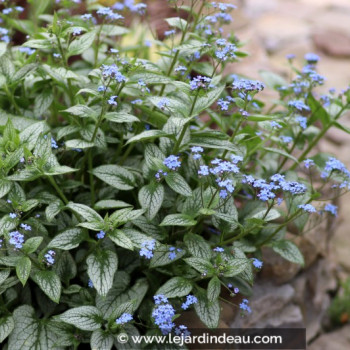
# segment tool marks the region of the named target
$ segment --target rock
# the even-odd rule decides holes
[[[346,33],[338,31],[330,30],[325,30],[323,31],[317,31],[312,35],[313,41],[317,49],[325,53],[330,56],[337,57],[350,57],[350,35]]]
[[[300,270],[302,268],[298,265],[290,262],[284,259],[278,254],[274,252],[271,248],[267,247],[263,247],[262,252],[262,259],[264,262],[264,266],[261,272],[261,277],[267,280],[273,281],[275,283],[279,285],[285,283],[295,277]]]
[[[285,322],[289,322],[294,319],[293,323],[298,323],[297,312],[293,309],[288,309],[289,311],[288,315],[284,319],[284,309],[289,306],[295,293],[294,288],[290,285],[275,286],[273,283],[264,281],[257,281],[254,286],[254,295],[250,300],[249,304],[253,312],[246,317],[237,317],[231,325],[232,328],[251,327],[268,327],[271,321],[273,324],[279,323],[281,326]],[[276,320],[280,317],[280,321]]]
[[[336,331],[322,335],[313,342],[311,344],[308,348],[308,350],[350,350],[350,324]]]

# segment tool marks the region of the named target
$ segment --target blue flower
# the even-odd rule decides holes
[[[155,295],[154,298],[156,306],[153,311],[152,314],[153,319],[154,317],[154,323],[160,328],[161,332],[165,335],[170,333],[171,331],[175,326],[175,325],[172,321],[172,320],[175,315],[175,310],[173,307],[163,295]]]
[[[288,106],[292,107],[300,111],[310,111],[310,107],[305,104],[302,100],[292,100],[288,102]]]
[[[289,136],[280,136],[280,138],[282,141],[282,142],[287,144],[292,142],[293,140],[293,138]]]
[[[314,161],[311,159],[306,159],[305,161],[304,159],[304,164],[305,168],[309,169],[311,167],[315,165]]]
[[[154,240],[150,240],[142,242],[141,246],[141,250],[140,250],[139,254],[147,259],[151,259],[153,256],[153,249],[154,251],[156,241],[153,239]]]
[[[198,300],[195,296],[191,295],[187,295],[186,300],[182,305],[183,306],[181,306],[183,310],[187,310],[189,307],[189,306],[198,302]]]
[[[111,96],[108,101],[107,101],[109,105],[113,105],[117,106],[117,102],[114,100],[119,96],[113,95],[115,96]]]
[[[133,318],[134,317],[130,314],[128,313],[124,313],[117,319],[116,320],[116,324],[124,324],[132,320]]]
[[[19,49],[19,51],[28,55],[31,55],[37,51],[34,49],[32,49],[28,47],[19,47],[18,51]]]
[[[221,247],[217,247],[213,249],[213,251],[218,252],[224,252],[224,249]]]
[[[181,161],[179,160],[179,156],[171,155],[164,159],[163,164],[169,168],[169,169],[173,170],[177,170],[181,165]]]
[[[305,211],[305,212],[312,213],[316,213],[317,211],[315,207],[313,205],[309,204],[300,204],[302,205],[298,205],[298,209],[299,208]]]
[[[187,70],[187,67],[183,66],[180,66],[176,67],[174,71],[176,72],[180,72],[181,75],[184,75]]]
[[[21,223],[20,226],[22,228],[26,231],[31,231],[32,227],[31,229],[31,226],[24,223]]]
[[[199,171],[198,169],[198,174],[202,176],[206,176],[209,175],[209,167],[205,165],[201,165]]]
[[[75,35],[80,35],[81,33],[81,29],[79,28],[74,28],[72,34],[72,35],[77,36]]]
[[[320,59],[320,58],[317,54],[313,53],[306,53],[304,57],[307,62],[312,63],[317,63]]]
[[[282,127],[278,122],[274,121],[270,121],[270,125],[272,128],[281,129]]]
[[[89,288],[93,288],[94,287],[93,284],[92,280],[90,278],[88,281],[88,286]]]
[[[219,99],[217,103],[220,107],[221,110],[223,111],[227,111],[230,103],[230,101],[227,101],[223,99]]]
[[[131,104],[141,104],[143,101],[141,99],[138,99],[131,101]]]
[[[14,231],[9,233],[10,237],[9,243],[15,246],[16,249],[18,249],[22,248],[24,241],[24,235],[22,234],[18,231]]]
[[[17,216],[17,214],[15,213],[10,213],[9,215],[11,219],[15,219]]]
[[[44,256],[46,264],[49,266],[53,265],[55,262],[54,256],[56,255],[55,251],[51,250],[49,250]]]
[[[102,65],[100,69],[101,69],[102,75],[105,78],[111,78],[115,79],[118,83],[124,82],[126,81],[126,77],[122,74],[116,64],[111,64],[113,65]]]
[[[84,14],[80,16],[82,19],[87,21],[88,20],[92,20],[93,18],[91,14]]]
[[[162,109],[162,110],[166,109],[164,108],[170,105],[170,101],[166,98],[162,98],[157,104],[158,108]]]
[[[253,265],[257,268],[259,269],[262,268],[263,264],[264,263],[256,258],[253,258]]]
[[[324,170],[321,175],[322,178],[328,177],[333,171],[338,171],[341,173],[342,173],[348,177],[350,177],[350,173],[349,171],[343,163],[337,159],[333,157],[329,157],[328,161],[326,163]]]
[[[58,146],[56,141],[52,136],[51,139],[51,148],[56,149],[58,149]]]
[[[61,58],[61,54],[59,53],[53,53],[53,57],[57,58]]]
[[[105,232],[101,230],[97,235],[96,233],[96,237],[99,239],[103,239],[105,236]]]
[[[191,90],[196,90],[201,88],[205,89],[212,88],[215,86],[212,84],[211,83],[212,79],[208,77],[202,76],[197,76],[190,81],[190,86]]]
[[[168,36],[173,35],[177,32],[176,31],[174,28],[173,30],[169,30],[164,32],[164,36]]]
[[[324,210],[324,211],[328,212],[337,217],[337,213],[338,207],[332,204],[329,203],[325,205]]]
[[[107,90],[107,87],[102,85],[100,87],[99,85],[97,91],[99,92],[103,92]]]
[[[295,119],[299,124],[302,129],[306,129],[307,127],[307,118],[302,116],[296,116]]]
[[[161,179],[161,176],[167,176],[168,174],[168,173],[163,171],[163,170],[160,169],[155,175],[156,179],[159,180]]]
[[[242,303],[239,304],[240,309],[244,310],[242,311],[247,311],[249,313],[253,312],[251,310],[251,309],[248,304],[250,302],[246,299],[244,299],[243,298]]]
[[[287,54],[286,57],[288,60],[291,60],[295,58],[297,56],[294,54]]]
[[[168,255],[170,260],[174,260],[177,256],[177,252],[181,252],[182,250],[183,249],[172,247],[170,247],[169,250],[169,255]]]
[[[192,148],[191,146],[191,151],[193,154],[193,159],[195,159],[196,160],[201,158],[201,154],[199,153],[202,153],[204,151],[202,147],[198,146],[193,146]]]
[[[263,90],[265,86],[262,82],[253,80],[245,79],[237,79],[239,80],[235,80],[232,84],[232,88],[235,90],[239,90],[245,92],[254,92],[261,91]]]

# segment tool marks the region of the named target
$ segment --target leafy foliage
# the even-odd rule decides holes
[[[225,288],[234,296],[249,292],[256,272],[263,267],[262,247],[268,246],[292,263],[304,264],[303,256],[286,231],[291,228],[294,235],[305,233],[328,215],[337,215],[337,207],[324,201],[348,191],[350,174],[343,163],[327,154],[309,155],[331,126],[350,133],[339,121],[350,105],[350,90],[319,96],[313,90],[324,82],[316,70],[318,56],[308,53],[305,66],[300,70],[290,56],[289,62],[297,75],[291,82],[269,72],[260,72],[264,83],[236,75],[224,75],[230,62],[237,62],[246,55],[241,49],[242,45],[234,35],[225,38],[217,28],[230,21],[232,5],[202,0],[180,8],[176,1],[169,1],[179,15],[165,19],[170,28],[163,39],[149,37],[146,23],[138,24],[145,36],[137,39],[137,28],[123,26],[124,18],[145,14],[146,5],[131,1],[119,2],[117,7],[107,8],[88,2],[87,13],[78,15],[77,1],[28,1],[25,20],[18,16],[23,10],[5,1],[0,32],[0,339],[7,349],[66,349],[89,343],[95,348],[126,349],[116,342],[120,331],[133,335],[160,332],[165,334],[177,327],[177,315],[184,310],[192,309],[207,327],[217,327],[220,317],[220,302]],[[280,99],[267,107],[257,97],[266,85],[279,93]],[[239,305],[243,312],[250,312],[248,301]],[[14,39],[26,36],[27,41],[19,43]]]

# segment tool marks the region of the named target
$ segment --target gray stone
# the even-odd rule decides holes
[[[322,335],[309,345],[308,350],[350,350],[350,324],[338,330]]]

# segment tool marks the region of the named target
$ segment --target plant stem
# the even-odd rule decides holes
[[[51,184],[55,189],[58,194],[63,201],[65,205],[66,204],[67,205],[69,201],[68,200],[62,191],[59,187],[56,182],[52,176],[48,176],[48,178]]]

